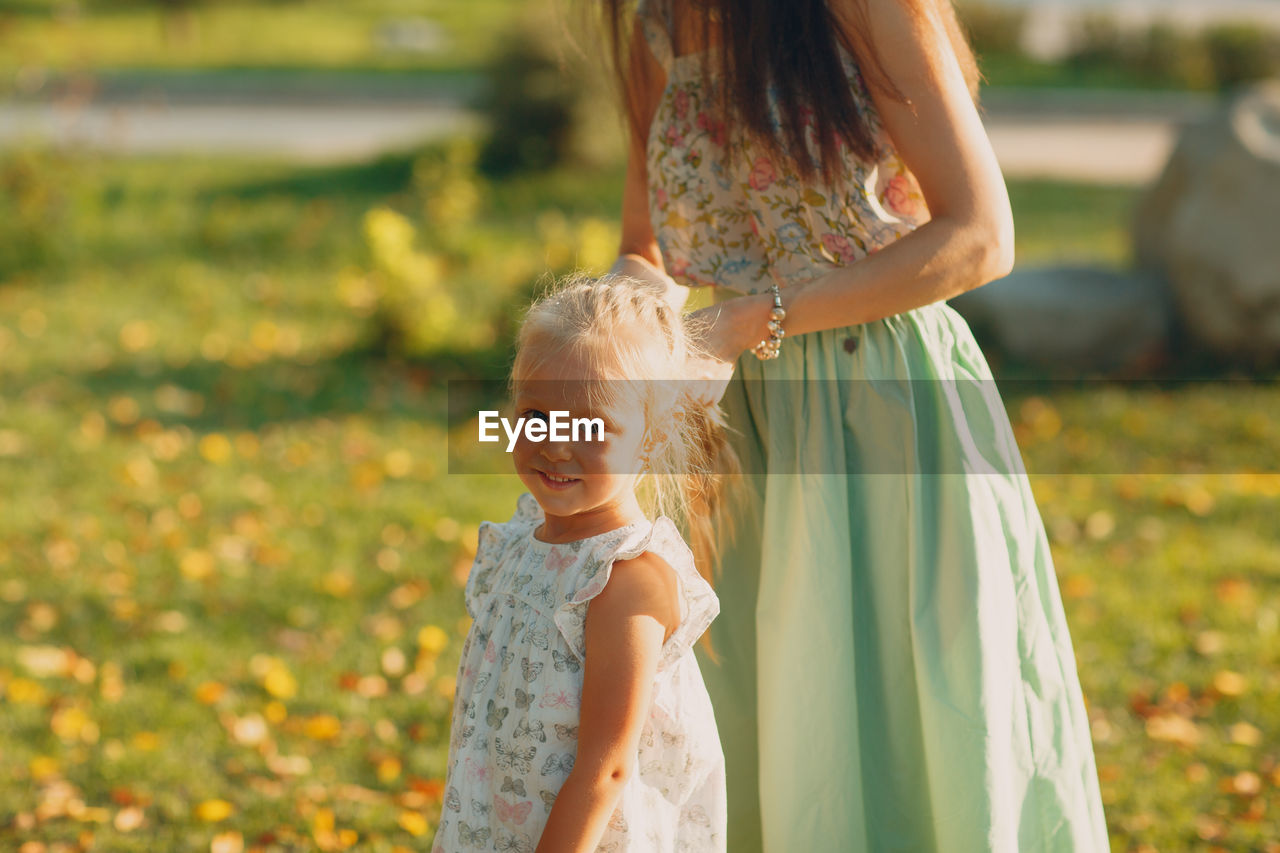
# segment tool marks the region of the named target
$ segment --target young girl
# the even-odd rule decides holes
[[[565,283],[533,304],[521,329],[511,382],[517,417],[547,419],[553,411],[603,419],[603,440],[534,441],[522,436],[512,449],[514,467],[527,489],[508,523],[483,523],[464,599],[474,622],[461,652],[444,804],[433,852],[485,850],[547,853],[577,851],[725,851],[726,828],[724,761],[711,706],[692,648],[719,611],[718,598],[695,567],[694,556],[669,516],[648,520],[636,492],[638,483],[652,486],[651,505],[660,511],[678,504],[700,549],[709,539],[707,511],[717,437],[717,415],[688,393],[689,384],[678,381],[699,356],[683,321],[656,286],[613,276]]]

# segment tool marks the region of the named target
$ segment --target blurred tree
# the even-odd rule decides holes
[[[957,13],[968,34],[974,49],[980,56],[986,54],[1017,54],[1021,52],[1021,39],[1026,19],[1026,10],[1019,8],[991,4],[984,2],[965,2],[957,4]]]
[[[1127,38],[1112,16],[1102,13],[1088,13],[1079,19],[1074,40],[1075,47],[1066,59],[1068,65],[1078,68],[1111,67],[1123,67],[1135,54],[1133,38]]]
[[[416,229],[404,216],[384,206],[368,211],[362,227],[373,269],[365,273],[349,271],[339,288],[348,292],[366,292],[372,308],[372,351],[385,355],[402,356],[426,353],[445,348],[454,342],[458,315],[455,302],[442,283],[442,265],[439,258],[418,248]]]
[[[1134,59],[1135,69],[1151,82],[1158,84],[1164,83],[1195,90],[1212,89],[1215,82],[1214,71],[1203,39],[1166,22],[1157,22],[1148,29]]]
[[[500,175],[525,170],[544,169],[569,161],[571,153],[575,109],[581,94],[581,86],[567,74],[556,46],[563,38],[543,24],[543,19],[524,16],[522,23],[507,33],[496,58],[489,68],[487,93],[480,104],[491,124],[480,154],[480,167],[489,174]]]
[[[1204,35],[1204,42],[1217,84],[1221,89],[1228,89],[1243,83],[1262,79],[1280,74],[1280,37],[1264,31],[1258,27],[1245,24],[1224,24],[1209,28]]]
[[[605,60],[600,39],[572,25],[579,22],[561,19],[543,9],[528,9],[517,17],[489,68],[487,89],[480,105],[489,120],[489,130],[479,154],[480,169],[493,176],[524,170],[540,170],[571,162],[584,165],[600,165],[618,161],[623,150],[623,124],[615,103],[612,75]]]
[[[62,228],[68,202],[67,193],[72,179],[70,162],[64,157],[43,151],[31,149],[14,151],[0,156],[0,284],[14,281],[43,267],[56,259],[65,241]]]

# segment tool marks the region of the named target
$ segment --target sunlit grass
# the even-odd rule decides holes
[[[189,12],[167,12],[161,4],[93,4],[74,12],[68,4],[29,4],[0,14],[0,69],[100,70],[118,68],[233,68],[476,69],[482,64],[517,5],[511,0],[424,0],[415,3],[404,0],[313,0],[303,3],[269,3],[236,1],[193,5]],[[380,47],[379,30],[388,23],[422,19],[437,24],[442,37],[438,48],[419,54],[398,52]]]
[[[438,815],[451,681],[464,626],[461,590],[480,520],[509,518],[520,487],[513,477],[448,477],[445,467],[445,380],[466,366],[501,371],[506,349],[389,361],[367,351],[368,317],[338,288],[344,271],[369,268],[361,227],[368,209],[386,205],[419,224],[423,245],[443,258],[449,290],[472,307],[519,303],[540,271],[592,257],[591,234],[615,235],[621,171],[571,169],[495,185],[473,177],[480,206],[459,232],[443,236],[426,227],[431,188],[415,185],[413,156],[326,170],[247,160],[65,160],[37,154],[23,173],[50,203],[24,209],[54,240],[21,265],[13,255],[0,286],[0,753],[0,848],[32,839],[73,850],[422,849]],[[1005,395],[1055,556],[1091,717],[1115,850],[1263,850],[1280,832],[1280,551],[1274,531],[1280,392],[1271,384],[1207,381],[1143,386],[1009,383]],[[1131,190],[1012,181],[1021,263],[1065,257],[1105,263],[1122,260]]]

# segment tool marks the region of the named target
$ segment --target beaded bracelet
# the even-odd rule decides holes
[[[761,361],[779,358],[781,342],[785,334],[782,323],[786,316],[786,311],[782,306],[780,292],[778,285],[774,282],[771,286],[774,302],[770,315],[770,320],[768,325],[770,336],[753,347],[752,351]]]

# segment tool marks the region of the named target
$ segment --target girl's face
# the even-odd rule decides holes
[[[582,379],[589,374],[580,360],[567,357],[545,365],[515,382],[514,417],[549,421],[553,412],[567,412],[567,418],[600,418],[604,424],[604,433],[581,431],[577,439],[532,441],[523,429],[511,452],[517,475],[540,504],[549,520],[557,517],[555,536],[571,536],[576,530],[611,524],[613,514],[631,515],[638,510],[633,491],[646,447],[646,427],[642,406],[633,395],[622,393],[620,403],[608,409],[592,407],[587,396],[591,385],[605,380]],[[630,523],[631,517],[618,523]]]

